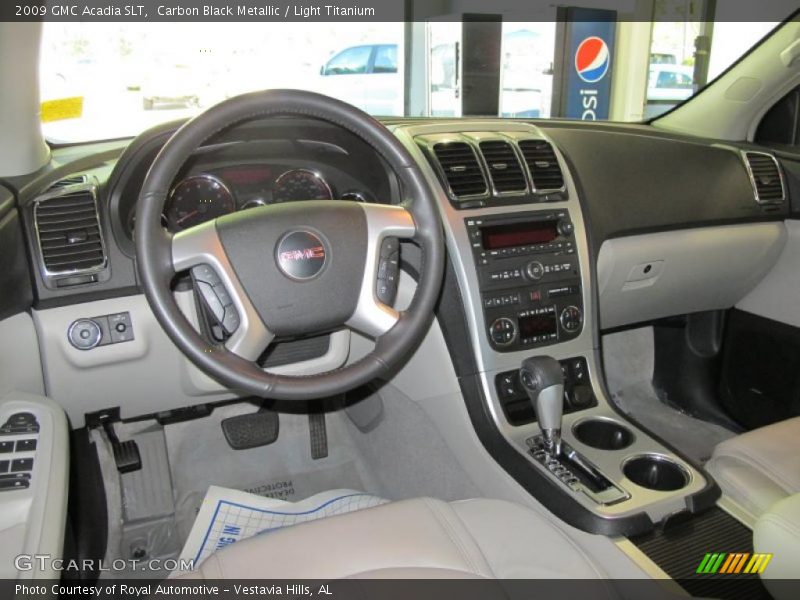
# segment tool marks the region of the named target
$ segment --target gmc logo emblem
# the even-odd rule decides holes
[[[279,242],[276,247],[274,256],[279,270],[290,279],[301,281],[311,279],[319,275],[327,263],[327,251],[323,239],[311,231],[305,230],[297,230],[286,234]]]
[[[314,247],[301,250],[297,249],[298,250],[285,251],[280,253],[280,261],[297,261],[313,259],[325,259],[325,250],[323,246],[316,246]]]

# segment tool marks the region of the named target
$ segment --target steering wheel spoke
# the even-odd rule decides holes
[[[175,234],[172,239],[172,265],[176,273],[191,270],[197,289],[220,325],[230,336],[224,344],[228,350],[249,361],[255,361],[273,340],[274,334],[266,327],[244,289],[230,262],[218,235],[214,220],[202,224]]]
[[[397,265],[399,253],[397,248],[385,250],[384,241],[388,238],[397,238],[406,239],[414,237],[417,231],[411,213],[403,207],[386,205],[362,204],[366,216],[368,243],[365,269],[355,311],[345,325],[376,339],[388,331],[399,321],[400,313],[381,299],[379,290],[382,285],[397,285],[398,269],[392,267]],[[386,281],[387,277],[395,277],[395,282]]]

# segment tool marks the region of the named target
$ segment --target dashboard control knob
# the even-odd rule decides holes
[[[533,261],[528,264],[526,268],[526,272],[529,277],[534,280],[539,280],[544,276],[545,272],[545,267],[541,262],[537,261]]]
[[[493,342],[498,346],[507,346],[514,342],[517,336],[517,327],[515,322],[511,319],[507,317],[501,317],[494,320],[489,329],[489,335]]]
[[[68,331],[68,338],[71,344],[76,348],[82,350],[88,350],[97,346],[102,339],[102,331],[98,323],[91,319],[79,319],[71,324]]]
[[[575,333],[581,328],[582,322],[582,312],[577,306],[568,306],[562,310],[560,317],[561,324],[564,330],[569,333]]]
[[[574,231],[574,226],[571,221],[565,220],[560,220],[557,225],[558,233],[562,236],[567,237],[571,235]]]

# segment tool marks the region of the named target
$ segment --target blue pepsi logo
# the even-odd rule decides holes
[[[575,68],[580,79],[587,83],[597,83],[605,76],[608,70],[610,61],[610,55],[608,47],[604,40],[595,36],[584,39],[578,46],[575,57]]]

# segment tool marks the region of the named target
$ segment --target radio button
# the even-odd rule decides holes
[[[526,266],[526,272],[531,279],[535,280],[539,280],[544,276],[545,272],[545,267],[541,262],[537,261],[533,261]]]
[[[574,225],[570,221],[564,220],[560,220],[557,225],[557,229],[560,234],[565,237],[572,235],[574,231]]]

